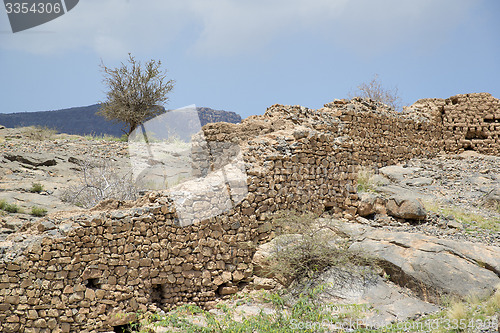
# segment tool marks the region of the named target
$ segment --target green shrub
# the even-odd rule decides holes
[[[1,201],[0,204],[0,209],[1,209],[7,212],[12,213],[16,213],[21,212],[21,210],[18,206],[14,204],[10,204],[4,201]]]
[[[17,205],[13,204],[7,204],[4,209],[6,211],[10,213],[16,213],[20,212],[20,208]]]
[[[47,214],[47,210],[43,208],[35,206],[33,206],[31,210],[31,215],[38,217],[41,217],[46,215]]]
[[[273,315],[262,312],[256,315],[244,316],[238,320],[234,305],[221,304],[217,306],[220,314],[214,314],[192,305],[184,305],[173,310],[163,316],[155,314],[144,316],[140,323],[140,332],[150,332],[155,327],[165,327],[170,332],[182,332],[186,333],[205,332],[218,332],[222,333],[245,332],[270,332],[282,333],[295,332],[330,332],[329,328],[322,323],[339,321],[329,306],[316,302],[316,292],[314,289],[300,295],[291,305],[287,306],[283,296],[277,293],[267,295],[265,302],[269,303],[277,310]],[[297,328],[297,323],[315,323],[313,330],[303,330]],[[201,320],[192,320],[194,315]]]
[[[44,191],[44,186],[42,184],[38,183],[33,183],[31,188],[30,191],[30,192],[35,193],[39,193]]]

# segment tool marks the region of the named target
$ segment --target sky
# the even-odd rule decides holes
[[[301,105],[316,109],[337,98],[346,98],[361,83],[370,81],[376,73],[387,90],[397,87],[404,104],[411,104],[421,98],[446,98],[461,93],[488,92],[500,99],[500,0],[222,0],[82,0],[73,9],[55,20],[22,32],[12,33],[6,12],[0,8],[0,113],[50,110],[88,105],[106,100],[106,89],[100,64],[114,68],[127,61],[129,52],[140,61],[159,60],[175,83],[167,107],[173,109],[193,105],[238,112],[243,118],[265,112],[266,108],[274,104]]]

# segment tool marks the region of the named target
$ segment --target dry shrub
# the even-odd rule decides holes
[[[51,140],[57,134],[57,130],[51,129],[45,126],[29,126],[31,127],[26,127],[24,130],[24,134],[27,138],[31,140],[38,141]]]
[[[113,167],[110,161],[104,160],[85,160],[79,162],[80,170],[80,180],[78,185],[68,187],[63,193],[61,197],[62,200],[84,208],[91,208],[103,200],[112,199],[123,201],[128,200],[135,200],[138,195],[138,191],[133,182],[131,173],[121,174]]]
[[[454,302],[448,310],[447,313],[448,318],[454,320],[459,320],[467,318],[467,307],[465,303],[461,302]]]
[[[275,229],[278,234],[290,234],[301,235],[297,237],[283,237],[283,243],[276,244],[277,249],[269,259],[270,265],[269,270],[270,274],[279,280],[283,285],[288,286],[294,280],[299,281],[312,278],[332,267],[336,267],[348,270],[363,267],[375,268],[377,262],[364,253],[348,250],[349,242],[337,236],[336,229],[326,221],[318,219],[314,214],[308,213],[298,214],[294,212],[285,211],[277,213],[273,221]]]
[[[359,85],[354,93],[350,93],[348,97],[351,98],[355,97],[368,98],[388,105],[398,111],[402,109],[401,99],[399,95],[397,86],[391,89],[384,88],[378,78],[376,73],[370,82],[364,82]]]
[[[375,181],[374,182],[374,177],[375,173],[374,172],[371,168],[365,167],[360,167],[357,172],[357,191],[360,192],[377,192],[377,188],[380,184]]]

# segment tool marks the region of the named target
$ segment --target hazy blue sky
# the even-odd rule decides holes
[[[420,98],[434,97],[445,98],[459,93],[488,92],[500,99],[500,0],[239,0],[82,0],[75,8],[60,18],[30,30],[12,34],[5,11],[0,10],[0,112],[39,111],[94,104],[105,97],[99,65],[101,60],[108,66],[115,66],[126,60],[128,51],[141,60],[160,59],[176,83],[167,108],[177,108],[192,104],[237,112],[244,117],[264,113],[266,107],[276,103],[307,106],[317,108],[336,98],[343,98],[361,82],[369,81],[376,72],[383,83],[390,88],[397,86],[404,102],[409,105]]]

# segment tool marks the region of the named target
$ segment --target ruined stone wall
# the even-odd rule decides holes
[[[440,114],[440,120],[442,123],[442,138],[441,145],[445,151],[454,153],[461,152],[465,150],[473,150],[482,153],[496,155],[500,155],[500,101],[487,93],[476,93],[472,94],[463,94],[454,96],[447,99],[426,99],[417,101],[411,108],[426,112],[437,109]]]
[[[431,157],[441,152],[458,153],[468,150],[473,150],[480,153],[496,155],[500,155],[500,101],[485,92],[453,96],[447,99],[422,99],[405,109],[403,113],[396,112],[383,104],[364,99],[356,98],[352,100],[340,100],[327,104],[320,110],[325,113],[334,114],[341,120],[339,127],[338,135],[347,137],[352,140],[353,148],[353,159],[355,164],[375,166],[379,167],[405,161],[417,156],[422,157]]]
[[[209,306],[219,295],[234,293],[252,273],[251,260],[255,245],[269,237],[272,229],[268,214],[280,210],[314,211],[318,213],[328,210],[356,213],[357,201],[355,172],[358,165],[387,165],[417,156],[431,156],[441,151],[459,151],[467,148],[466,139],[478,151],[498,154],[499,113],[498,101],[483,94],[470,95],[442,100],[421,100],[403,114],[397,114],[379,104],[364,100],[336,101],[317,111],[297,106],[274,105],[262,116],[253,116],[238,124],[210,124],[204,127],[205,140],[216,156],[211,161],[200,149],[200,163],[197,176],[204,176],[212,166],[222,166],[219,157],[238,145],[245,164],[248,189],[246,196],[228,211],[183,227],[179,226],[178,214],[166,192],[154,192],[145,197],[133,208],[103,212],[93,212],[61,220],[42,219],[37,226],[38,234],[14,235],[6,244],[0,244],[0,332],[101,332],[132,321],[137,311],[153,311],[187,303]],[[467,133],[473,130],[482,132],[489,137],[467,139]]]
[[[251,249],[246,242],[258,242],[261,223],[250,217],[241,220],[235,212],[232,219],[227,216],[220,216],[194,225],[183,227],[176,226],[171,206],[161,197],[150,196],[151,204],[141,208],[74,218],[70,228],[64,223],[65,232],[61,227],[50,230],[61,237],[51,237],[47,232],[39,236],[19,255],[10,260],[0,261],[0,332],[64,332],[75,332],[106,331],[117,325],[128,323],[138,310],[147,311],[188,303],[203,305],[214,300],[217,294],[231,293],[234,285],[251,274]]]
[[[133,321],[138,311],[153,311],[187,303],[208,306],[219,296],[236,292],[242,282],[252,274],[251,260],[255,246],[270,234],[272,226],[268,217],[271,212],[286,209],[321,212],[328,208],[345,209],[354,214],[356,210],[355,171],[352,165],[350,143],[337,140],[335,123],[324,122],[325,132],[319,132],[308,126],[268,133],[266,125],[262,125],[264,135],[247,137],[245,143],[239,142],[247,167],[248,195],[229,211],[184,227],[179,226],[175,208],[165,192],[155,192],[142,199],[140,207],[81,215],[60,221],[43,219],[38,226],[39,235],[11,239],[11,246],[3,244],[0,255],[0,332],[102,332]],[[213,144],[215,139],[229,139],[215,126],[206,130],[207,141]],[[296,117],[296,109],[289,116]]]
[[[403,114],[393,111],[383,104],[372,101],[356,98],[350,101],[344,100],[338,100],[333,103],[326,104],[324,110],[331,113],[337,114],[342,123],[338,134],[349,138],[353,145],[353,160],[356,165],[367,165],[380,167],[408,160],[416,156],[433,156],[443,148],[439,141],[441,134],[441,125],[432,121],[430,115],[423,115],[412,113]]]

